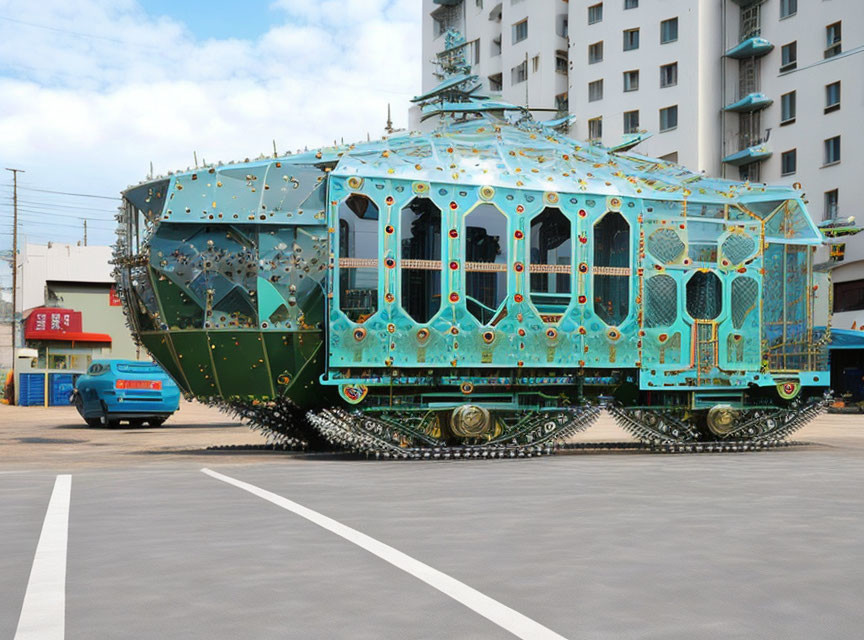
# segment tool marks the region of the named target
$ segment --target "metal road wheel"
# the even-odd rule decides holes
[[[474,405],[465,404],[460,406],[453,410],[451,417],[451,427],[454,435],[463,438],[473,438],[482,436],[487,434],[491,428],[492,422],[490,412],[485,408]]]
[[[734,429],[736,421],[740,412],[729,405],[722,404],[716,405],[709,410],[706,420],[709,430],[714,434],[718,436],[726,436]]]

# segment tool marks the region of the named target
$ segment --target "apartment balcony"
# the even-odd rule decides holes
[[[738,100],[724,107],[723,111],[730,112],[741,113],[757,111],[765,108],[769,106],[773,103],[772,99],[759,92],[753,92]]]
[[[763,1],[764,0],[732,0],[732,2],[743,8],[745,8]]]
[[[726,51],[726,57],[736,59],[740,59],[754,57],[754,58],[763,56],[773,50],[774,45],[764,38],[758,36],[754,36],[745,39],[735,46]]]
[[[446,6],[456,6],[460,4],[463,0],[433,0],[433,3],[436,4]]]
[[[772,153],[767,147],[766,142],[762,142],[748,147],[724,157],[722,161],[727,164],[734,166],[740,166],[765,160],[771,157]]]

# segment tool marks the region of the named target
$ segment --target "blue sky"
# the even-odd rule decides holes
[[[187,1],[169,0],[142,0],[140,3],[146,13],[154,19],[164,16],[169,16],[173,19],[186,25],[198,40],[235,38],[244,39],[255,39],[267,32],[273,24],[282,19],[281,10],[269,0],[210,0],[206,1],[198,0]]]
[[[156,174],[189,167],[196,151],[199,159],[230,161],[272,152],[274,139],[280,152],[331,143],[335,139],[358,140],[382,134],[389,102],[396,126],[407,126],[408,100],[420,90],[420,2],[416,0],[49,0],[0,0],[0,251],[11,244],[11,177],[2,167],[18,167],[27,171],[20,177],[22,231],[29,242],[75,242],[83,237],[83,219],[87,217],[89,243],[112,243],[115,200],[69,196],[49,191],[115,196],[123,189],[145,178],[152,162]]]

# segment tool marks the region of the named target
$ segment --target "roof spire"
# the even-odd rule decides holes
[[[394,131],[391,115],[391,106],[389,102],[387,105],[387,119],[385,127],[385,132],[388,134],[392,134]]]

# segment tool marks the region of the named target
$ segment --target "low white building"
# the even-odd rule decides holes
[[[112,248],[105,246],[85,246],[51,243],[44,245],[25,243],[19,253],[17,263],[17,315],[20,319],[16,341],[19,353],[23,351],[31,355],[15,358],[16,402],[31,404],[62,404],[68,402],[68,394],[64,392],[77,375],[85,371],[93,359],[105,357],[135,359],[146,355],[135,344],[127,327],[112,275]]]

